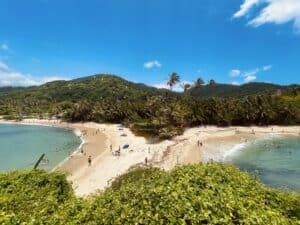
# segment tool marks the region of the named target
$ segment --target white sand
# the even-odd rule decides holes
[[[236,148],[255,139],[264,137],[275,134],[280,135],[292,135],[299,136],[300,130],[300,126],[294,126],[282,127],[278,126],[260,127],[236,127],[220,128],[213,126],[191,128],[186,130],[184,134],[176,137],[171,140],[167,140],[154,144],[148,144],[145,138],[136,136],[127,128],[120,128],[116,125],[90,123],[61,123],[60,121],[31,119],[22,121],[22,124],[40,124],[71,128],[80,130],[82,134],[87,133],[83,137],[86,143],[83,144],[84,154],[79,151],[76,152],[58,168],[69,173],[68,179],[72,182],[76,194],[80,196],[84,196],[99,190],[104,190],[111,182],[116,177],[124,173],[131,167],[136,165],[145,163],[145,158],[147,158],[149,164],[168,170],[179,164],[186,164],[212,160],[221,161]],[[121,147],[121,156],[113,156],[110,148],[111,144],[114,151]],[[92,155],[92,165],[88,167],[87,156]],[[129,144],[129,149],[122,148],[124,144]],[[198,146],[198,141],[202,142],[203,146]]]

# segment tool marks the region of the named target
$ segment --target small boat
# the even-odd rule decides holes
[[[123,149],[125,149],[129,148],[129,144],[125,144],[123,147]]]

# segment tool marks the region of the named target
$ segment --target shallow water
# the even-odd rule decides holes
[[[236,151],[232,154],[228,156],[226,160],[232,162],[241,168],[257,175],[261,181],[269,186],[279,188],[286,188],[291,190],[300,191],[300,137],[295,137],[285,138],[277,136],[255,141]]]
[[[0,124],[0,171],[6,171],[11,170],[32,168],[40,156],[45,152],[45,157],[50,163],[42,163],[39,168],[50,170],[56,166],[74,151],[77,149],[81,142],[80,138],[71,131],[66,129],[44,126]]]

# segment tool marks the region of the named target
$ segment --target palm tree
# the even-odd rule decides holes
[[[200,87],[205,84],[204,80],[202,78],[199,78],[195,81],[194,86],[195,87],[197,87],[195,88]]]
[[[185,94],[192,86],[191,84],[183,82],[183,83],[180,84],[180,86],[183,90]]]
[[[184,93],[186,93],[188,90],[189,88],[190,90],[191,86],[189,83],[184,83],[186,84],[183,84]]]
[[[209,81],[209,86],[212,87],[214,87],[216,85],[216,81],[212,79]]]
[[[170,88],[172,91],[173,86],[179,82],[180,81],[180,77],[177,73],[173,72],[170,76],[168,81],[167,84]]]

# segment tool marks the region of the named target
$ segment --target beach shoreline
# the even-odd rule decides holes
[[[111,182],[116,177],[124,173],[130,168],[137,165],[145,165],[145,161],[150,165],[166,170],[170,170],[177,165],[182,165],[201,162],[216,161],[225,161],[226,157],[233,152],[254,140],[274,135],[283,136],[299,136],[300,130],[300,126],[277,126],[259,127],[255,126],[245,127],[227,127],[223,128],[214,126],[187,128],[183,134],[170,140],[165,140],[158,143],[151,144],[143,137],[135,136],[129,129],[117,124],[101,124],[92,122],[78,123],[68,123],[57,120],[26,119],[20,122],[6,122],[0,119],[0,123],[6,123],[28,125],[43,125],[71,129],[79,134],[82,140],[80,147],[53,169],[66,172],[76,194],[80,196],[85,196],[89,194],[104,190]],[[92,163],[89,167],[88,160],[89,155],[92,159]],[[113,154],[120,149],[120,155]],[[126,146],[129,148],[122,148]]]

